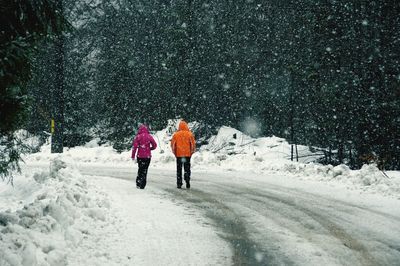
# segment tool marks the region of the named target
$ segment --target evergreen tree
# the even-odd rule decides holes
[[[10,170],[18,169],[18,163],[22,149],[20,144],[13,133],[18,129],[23,129],[29,102],[27,96],[26,85],[29,80],[32,55],[35,44],[41,39],[51,32],[59,33],[65,24],[63,17],[58,13],[55,1],[46,0],[34,1],[7,0],[1,2],[0,7],[0,96],[1,100],[0,105],[0,174],[2,178],[10,173]]]

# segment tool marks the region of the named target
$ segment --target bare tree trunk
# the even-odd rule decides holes
[[[349,156],[350,166],[352,169],[356,166],[355,165],[354,159],[352,153],[352,148],[353,147],[349,146]]]
[[[291,161],[293,161],[294,154],[293,149],[294,147],[293,146],[295,145],[291,144]]]
[[[294,94],[294,86],[293,73],[290,73],[291,84],[290,97],[289,102],[290,100],[290,133],[291,151],[291,161],[293,161],[294,157]]]
[[[344,146],[342,141],[339,142],[338,151],[338,160],[341,165],[343,163],[344,153]]]
[[[61,32],[57,39],[55,44],[56,50],[56,70],[55,68],[56,76],[56,85],[52,95],[54,104],[53,109],[52,134],[51,153],[63,153],[63,142],[64,120],[64,36]],[[58,9],[63,13],[63,5],[62,0],[58,1]]]
[[[329,147],[328,156],[328,163],[331,163],[332,161],[332,149],[333,148]]]

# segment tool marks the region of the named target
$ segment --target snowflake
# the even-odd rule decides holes
[[[231,86],[227,83],[223,84],[223,86],[224,89],[229,89],[230,87]]]

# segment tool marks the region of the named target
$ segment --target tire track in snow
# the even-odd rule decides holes
[[[234,265],[293,265],[295,264],[282,254],[279,256],[271,254],[264,246],[251,239],[247,231],[246,224],[241,215],[237,213],[231,208],[224,204],[216,198],[214,194],[204,192],[197,189],[192,189],[189,191],[166,188],[165,191],[174,196],[174,198],[179,199],[187,203],[188,202],[204,212],[205,216],[213,221],[213,225],[222,232],[221,237],[227,241],[231,246],[234,252],[233,261]]]
[[[267,203],[272,201],[280,207],[276,208],[272,208],[276,213],[282,215],[282,210],[288,210],[288,208],[293,209],[294,212],[288,212],[290,216],[290,221],[295,221],[300,217],[294,211],[300,211],[305,216],[310,217],[330,233],[330,235],[338,240],[347,248],[355,252],[358,256],[360,265],[380,265],[376,259],[371,255],[366,247],[362,243],[352,236],[344,229],[342,227],[331,221],[325,216],[309,208],[301,206],[294,201],[293,197],[284,197],[280,190],[278,194],[264,191],[253,188],[252,189],[234,186],[228,187],[223,187],[225,190],[229,190],[231,194],[236,194],[240,193],[240,195],[251,201],[263,204],[266,208],[271,207]],[[267,216],[267,214],[263,214],[261,213],[262,209],[255,207],[255,204],[249,204],[248,207],[261,214]],[[261,198],[261,200],[257,200],[256,198]],[[297,222],[301,225],[301,221]],[[219,183],[218,186],[222,187]],[[293,229],[292,227],[287,229]]]
[[[283,201],[288,206],[293,206],[293,210],[298,210],[303,212],[327,229],[342,242],[344,246],[359,253],[361,257],[360,262],[363,265],[396,265],[400,259],[400,248],[399,244],[400,230],[398,226],[400,219],[398,216],[377,210],[339,200],[325,196],[317,195],[294,189],[283,188],[278,186],[265,187],[258,189],[256,194],[260,197],[267,197],[275,202]],[[378,224],[370,225],[371,221],[379,221]],[[387,233],[385,233],[378,228],[385,228]],[[254,189],[247,193],[255,194]],[[370,244],[375,242],[375,247]],[[299,202],[304,203],[299,206]],[[369,246],[364,245],[363,242]]]

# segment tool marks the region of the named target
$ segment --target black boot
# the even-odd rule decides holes
[[[186,183],[186,188],[189,189],[190,187],[190,178],[187,177],[187,175],[184,179]]]
[[[136,179],[136,186],[139,190],[140,186],[140,179],[138,176]]]
[[[182,177],[179,177],[178,175],[177,180],[177,187],[179,190],[182,186],[183,182],[182,181]]]

